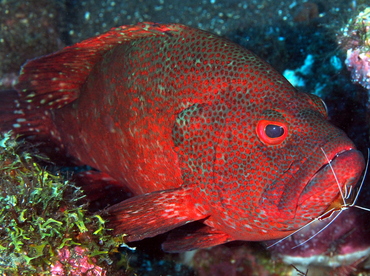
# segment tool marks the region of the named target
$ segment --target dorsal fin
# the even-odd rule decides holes
[[[55,53],[28,61],[23,67],[20,74],[18,83],[15,87],[20,93],[23,100],[37,107],[55,108],[59,108],[77,99],[79,93],[80,87],[85,81],[94,65],[101,57],[105,53],[117,45],[132,40],[149,36],[160,36],[171,35],[170,32],[176,32],[184,27],[178,24],[166,25],[148,22],[144,22],[134,25],[130,25],[113,28],[109,31],[96,37],[90,38],[83,41],[67,47]]]

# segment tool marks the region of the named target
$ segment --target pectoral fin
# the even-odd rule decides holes
[[[131,242],[158,235],[166,232],[190,222],[202,219],[207,215],[197,213],[193,205],[191,194],[192,190],[189,188],[180,188],[176,189],[155,192],[134,197],[108,208],[108,226],[114,229],[114,234],[127,234],[126,241]]]

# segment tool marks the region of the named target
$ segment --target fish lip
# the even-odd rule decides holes
[[[270,216],[274,218],[280,230],[284,227],[284,231],[294,231],[323,214],[332,203],[339,196],[340,192],[330,167],[330,164],[337,174],[341,189],[343,190],[344,185],[354,186],[360,177],[365,164],[362,153],[358,151],[350,140],[344,136],[333,139],[324,144],[314,147],[305,159],[292,165],[289,170],[274,182],[273,188],[279,187],[282,189],[272,193],[269,185],[260,198],[260,204],[265,216]],[[321,149],[325,150],[326,158]]]
[[[325,151],[325,155],[327,162],[328,163],[323,164],[314,174],[310,180],[309,180],[307,184],[310,183],[310,182],[316,175],[317,174],[328,166],[331,166],[331,163],[342,154],[349,151],[353,150],[355,149],[352,148],[348,149],[344,149],[339,152],[335,153],[333,153],[333,156],[329,158],[329,157]],[[323,152],[324,155],[324,152],[322,148],[321,149]]]
[[[316,185],[320,184],[320,191],[325,192],[326,189],[337,189],[336,193],[333,192],[333,201],[340,193],[339,186],[342,191],[345,186],[355,186],[365,166],[364,159],[362,153],[353,147],[347,147],[338,151],[332,151],[332,153],[328,153],[323,151],[323,155],[326,161],[312,176],[306,184],[301,192],[301,196],[299,200],[298,205],[302,204],[304,201],[309,200],[311,196],[307,196]],[[345,176],[341,174],[342,171],[338,170],[338,165],[342,165],[342,164],[346,164],[346,171]],[[327,181],[327,176],[331,174],[334,175],[335,181],[334,183],[333,180]]]
[[[339,151],[331,152],[325,152],[322,146],[320,149],[325,159],[325,162],[313,173],[311,177],[306,183],[303,188],[302,193],[304,193],[305,188],[309,186],[312,181],[322,172],[326,169],[332,167],[332,163],[333,163],[335,159],[339,158],[343,153],[354,150],[352,147],[343,149]]]

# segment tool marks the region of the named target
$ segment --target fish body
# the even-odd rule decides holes
[[[18,96],[10,94],[1,106],[5,110],[0,115],[1,130],[12,129],[15,133],[49,137],[69,154],[81,162],[108,174],[131,190],[135,196],[109,208],[110,222],[116,233],[126,234],[129,242],[160,234],[193,221],[201,220],[205,225],[169,242],[163,247],[169,251],[180,251],[210,246],[234,240],[266,240],[285,237],[324,212],[339,195],[338,185],[342,188],[355,185],[364,167],[363,157],[344,133],[328,122],[324,104],[318,97],[299,92],[268,64],[243,47],[207,32],[177,24],[158,24],[149,22],[115,28],[106,33],[68,47],[56,53],[29,61],[23,67],[17,86]],[[328,163],[329,159],[340,183],[337,184]]]

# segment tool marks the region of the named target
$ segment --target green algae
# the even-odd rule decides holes
[[[64,248],[71,248],[78,246],[87,250],[89,257],[95,257],[98,263],[111,264],[110,252],[116,248],[120,241],[111,238],[105,226],[105,220],[97,214],[89,214],[86,209],[86,205],[79,203],[84,196],[82,190],[60,176],[51,174],[35,162],[33,156],[25,151],[19,151],[20,144],[16,142],[8,134],[0,136],[0,185],[1,189],[0,196],[0,275],[50,275],[50,266],[59,260],[58,251]]]

